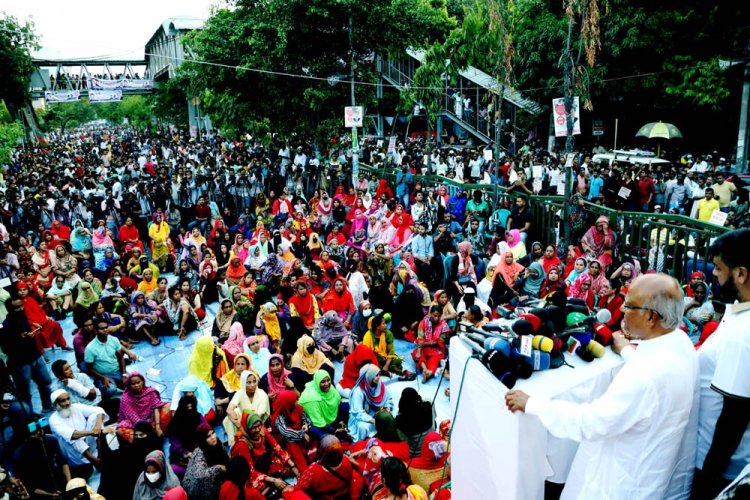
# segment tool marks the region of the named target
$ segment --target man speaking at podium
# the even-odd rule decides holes
[[[682,291],[675,279],[663,274],[652,274],[639,277],[633,283],[623,305],[622,335],[615,335],[613,350],[621,355],[625,362],[605,393],[598,400],[582,404],[531,396],[517,390],[511,390],[506,395],[507,409],[537,416],[552,436],[574,440],[580,443],[562,494],[562,499],[650,499],[685,498],[689,495],[695,449],[695,431],[696,411],[692,411],[698,375],[698,365],[695,349],[686,334],[678,329],[683,313]],[[630,339],[639,341],[637,348],[629,344]]]

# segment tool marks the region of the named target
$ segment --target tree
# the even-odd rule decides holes
[[[374,53],[401,52],[408,47],[418,47],[442,37],[455,24],[448,16],[444,0],[387,0],[380,2],[362,2],[354,0],[267,0],[263,2],[237,0],[231,9],[217,9],[202,30],[188,34],[185,41],[199,61],[209,61],[219,65],[185,64],[180,69],[190,83],[188,95],[199,95],[204,108],[218,126],[229,129],[242,128],[257,120],[269,119],[274,130],[285,132],[304,130],[311,135],[325,137],[334,118],[341,124],[342,108],[350,102],[348,86],[340,84],[331,86],[326,80],[333,75],[354,75],[356,81],[375,82]],[[372,107],[375,103],[374,84],[357,86],[357,104]],[[353,54],[349,49],[349,22],[351,16]]]
[[[50,104],[46,113],[42,116],[45,127],[49,130],[59,128],[63,133],[67,127],[74,127],[93,120],[97,118],[96,112],[91,104],[85,100],[80,101]]]
[[[19,141],[24,137],[24,129],[22,125],[19,121],[12,121],[14,122],[0,124],[0,165],[7,163],[10,159],[13,149],[17,146]]]
[[[34,32],[34,25],[29,21],[23,24],[19,23],[15,17],[0,13],[0,76],[0,100],[4,100],[11,114],[15,116],[18,110],[25,102],[28,96],[30,77],[34,69],[31,57],[29,52],[39,48],[38,39]]]

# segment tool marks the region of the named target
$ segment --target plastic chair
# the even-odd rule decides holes
[[[495,227],[499,225],[504,228],[507,223],[507,221],[511,213],[509,210],[502,208],[504,209],[499,209],[494,212],[491,217],[488,224],[490,232],[494,232]]]

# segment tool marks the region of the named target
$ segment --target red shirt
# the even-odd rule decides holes
[[[654,191],[654,181],[649,176],[644,178],[640,178],[637,183],[638,194],[639,196],[639,201],[641,204],[645,204],[649,202],[649,197]]]

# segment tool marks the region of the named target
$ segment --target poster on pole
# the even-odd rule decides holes
[[[346,106],[345,109],[345,127],[350,128],[357,127],[361,127],[363,124],[363,118],[364,114],[362,106]]]
[[[387,154],[391,154],[391,153],[395,152],[396,142],[397,139],[396,136],[391,136],[389,139]]]
[[[555,98],[552,102],[554,124],[556,137],[563,137],[567,136],[567,121],[565,109],[565,98]],[[573,135],[577,135],[581,134],[580,121],[580,114],[579,97],[575,96],[573,99],[573,103],[571,113],[573,121]]]

